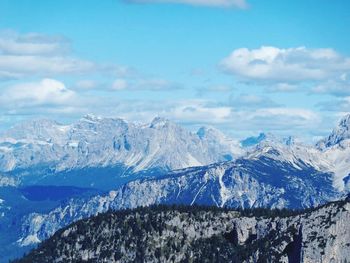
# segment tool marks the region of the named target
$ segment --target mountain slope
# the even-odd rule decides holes
[[[176,208],[159,207],[107,213],[77,222],[59,231],[24,258],[16,262],[21,263],[32,262],[117,262],[292,262],[346,262],[350,255],[350,228],[348,223],[350,219],[350,206],[349,199],[328,204],[315,210],[296,215],[291,215],[280,213],[264,211],[254,211],[246,213],[216,209],[190,207]]]
[[[320,156],[328,161],[331,165],[329,171],[334,172],[334,186],[341,191],[350,191],[350,114],[345,116],[340,120],[338,124],[334,129],[329,136],[318,142],[316,146],[321,152]]]
[[[60,228],[76,220],[112,209],[116,210],[156,204],[167,204],[206,205],[249,208],[254,207],[287,208],[305,208],[319,205],[338,198],[340,194],[332,187],[332,174],[323,173],[318,171],[299,160],[298,164],[279,161],[261,156],[254,159],[239,159],[235,161],[210,165],[211,166],[190,168],[173,172],[157,178],[136,180],[122,186],[106,195],[99,195],[89,199],[74,199],[46,214],[35,213],[28,216],[24,221],[22,227],[22,236],[19,241],[21,245],[27,239],[38,240],[43,240],[47,238]]]

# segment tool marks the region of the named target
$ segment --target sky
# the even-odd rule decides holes
[[[328,134],[341,117],[348,113],[350,108],[350,1],[344,0],[284,0],[259,1],[254,0],[64,0],[56,1],[0,0],[0,130],[4,130],[18,123],[29,119],[48,118],[69,124],[87,114],[110,117],[120,117],[131,121],[148,122],[158,115],[179,123],[194,131],[201,126],[213,126],[236,138],[242,138],[264,132],[270,132],[282,136],[292,135],[309,140],[315,140]]]

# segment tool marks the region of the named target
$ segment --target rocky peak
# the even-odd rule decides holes
[[[161,117],[155,117],[151,122],[149,126],[151,128],[155,128],[155,129],[159,128],[163,128],[172,124],[168,119]]]
[[[283,140],[284,144],[288,146],[290,146],[294,144],[295,142],[295,138],[293,136],[289,136],[285,138],[283,138]]]
[[[250,137],[240,142],[243,148],[248,148],[248,152],[254,151],[256,150],[260,150],[267,147],[276,149],[289,148],[295,145],[295,138],[291,136],[285,137],[279,137],[271,133],[260,133],[258,136],[254,137]]]
[[[266,139],[266,135],[265,133],[261,133],[257,136],[252,136],[245,139],[241,141],[242,148],[243,147],[248,147],[256,145],[262,141]]]
[[[226,137],[221,131],[213,127],[206,127],[202,126],[204,127],[199,128],[197,132],[197,136],[198,135],[200,139],[208,138],[225,139]]]
[[[350,122],[350,114],[348,114],[342,118],[339,124],[339,127],[343,127],[344,128],[348,131],[349,130]]]
[[[348,114],[342,118],[339,122],[337,126],[331,133],[329,136],[323,139],[317,143],[317,147],[321,149],[323,149],[331,147],[338,144],[343,141],[347,139],[350,139],[350,114]]]
[[[94,122],[102,120],[102,118],[93,114],[88,114],[84,116],[81,120],[82,121],[92,121]]]

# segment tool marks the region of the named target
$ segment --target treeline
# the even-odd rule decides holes
[[[215,213],[230,212],[239,212],[240,216],[247,217],[269,217],[273,218],[278,217],[286,217],[298,215],[312,211],[317,208],[297,209],[290,209],[284,208],[280,209],[276,208],[261,208],[263,207],[255,208],[239,208],[223,207],[200,205],[195,204],[193,205],[184,205],[172,204],[168,205],[162,204],[156,204],[158,205],[153,205],[131,209],[124,209],[116,211],[114,210],[110,210],[104,213],[96,215],[96,217],[105,214],[108,216],[111,214],[122,217],[131,213],[147,213],[152,212],[154,213],[172,211],[177,211],[183,213],[195,214],[198,212],[211,212]]]

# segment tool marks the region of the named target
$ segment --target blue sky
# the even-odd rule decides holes
[[[36,118],[52,118],[62,122],[71,122],[88,113],[106,116],[114,116],[145,122],[156,116],[163,116],[195,129],[202,125],[211,125],[239,138],[265,131],[282,135],[293,134],[300,137],[315,139],[328,133],[338,119],[349,111],[350,101],[350,26],[350,1],[303,0],[297,1],[209,0],[135,0],[131,1],[107,0],[53,1],[1,0],[0,5],[0,129],[4,129],[19,121]]]

